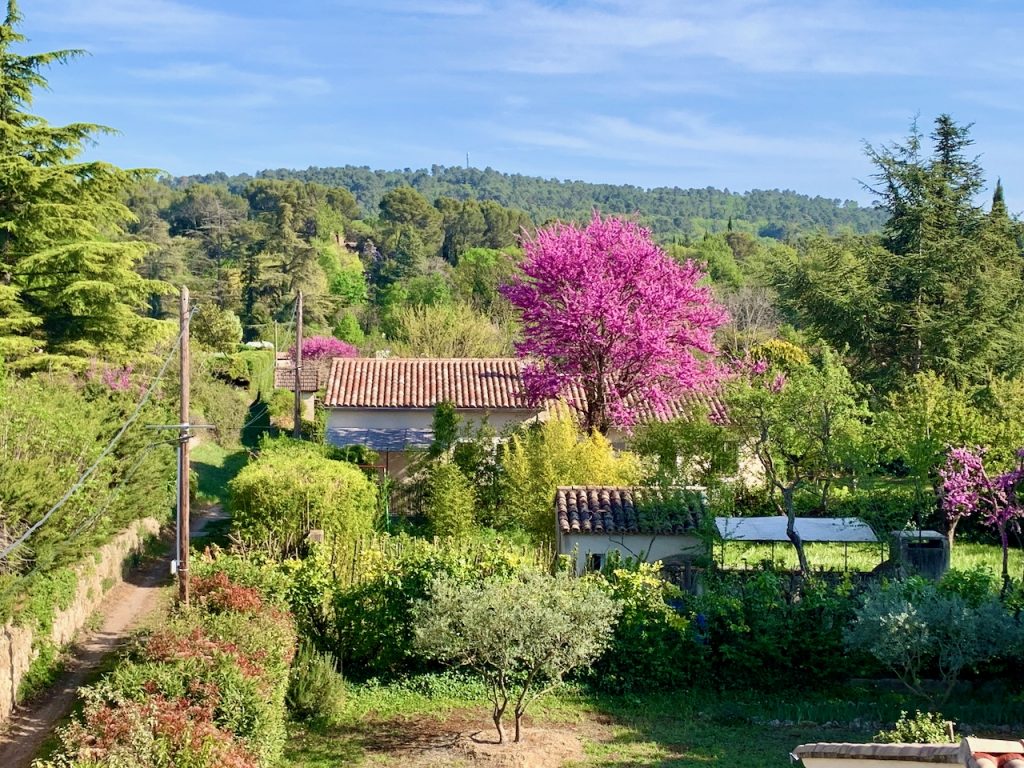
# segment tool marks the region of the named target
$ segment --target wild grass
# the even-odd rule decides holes
[[[204,505],[227,504],[228,498],[227,485],[248,462],[248,453],[246,449],[229,450],[212,441],[206,441],[194,448],[191,453],[191,466],[197,477],[197,501]]]
[[[711,765],[752,765],[779,768],[790,765],[788,754],[797,744],[818,741],[869,741],[878,729],[891,726],[903,710],[913,706],[901,692],[862,685],[824,693],[764,693],[700,690],[620,696],[598,695],[571,685],[538,701],[528,714],[527,740],[530,726],[576,733],[584,743],[585,759],[565,765],[569,768],[692,768]],[[483,726],[489,717],[481,683],[459,673],[418,676],[390,684],[375,682],[349,686],[343,718],[331,727],[314,728],[293,724],[284,765],[288,768],[330,768],[337,765],[368,766],[407,766],[410,754],[394,746],[424,738],[422,734],[451,732],[477,721]],[[981,700],[968,693],[947,703],[944,714],[989,736],[1016,730],[1024,719],[1024,702],[1006,694]]]
[[[882,545],[857,543],[844,546],[840,543],[806,543],[805,548],[810,567],[814,570],[868,572],[888,558],[887,548]],[[715,542],[714,558],[717,563],[723,563],[723,549],[725,567],[734,569],[755,568],[766,562],[773,562],[777,568],[795,570],[798,566],[795,550],[789,542],[777,542],[774,546],[764,543],[726,542]],[[955,542],[951,552],[951,568],[959,570],[987,570],[997,577],[1001,572],[1002,549],[999,545],[968,542]],[[1024,578],[1024,549],[1011,546],[1009,553],[1009,571],[1013,578]]]

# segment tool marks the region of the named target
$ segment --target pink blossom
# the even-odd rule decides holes
[[[984,449],[963,447],[949,450],[946,465],[940,471],[942,482],[942,504],[952,531],[959,519],[978,513],[982,524],[996,529],[999,534],[1003,552],[1003,581],[1008,584],[1007,556],[1008,546],[1008,527],[1015,524],[1017,519],[1024,516],[1024,508],[1018,495],[1024,481],[1024,461],[1011,470],[991,479],[983,466]],[[1017,456],[1024,460],[1024,449],[1017,451]]]
[[[500,290],[519,311],[523,325],[523,340],[516,345],[519,355],[529,360],[523,373],[527,393],[535,402],[582,393],[573,406],[580,412],[585,428],[605,431],[612,424],[627,428],[635,423],[639,406],[659,414],[667,412],[670,403],[687,391],[711,389],[723,376],[713,338],[715,330],[727,320],[726,311],[715,302],[709,288],[701,283],[703,272],[694,262],[676,263],[653,243],[648,232],[632,222],[610,217],[603,220],[597,212],[586,227],[559,223],[543,229],[524,243],[525,256],[520,275]]]
[[[354,346],[331,336],[314,336],[303,339],[302,348],[303,359],[318,360],[339,357],[358,357],[358,351]],[[295,350],[294,344],[289,350],[288,355],[294,359]]]
[[[772,381],[767,386],[772,393],[778,394],[783,390],[787,381],[785,374],[780,372],[776,374]]]

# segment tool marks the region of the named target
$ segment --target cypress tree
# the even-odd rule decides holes
[[[55,356],[123,356],[148,341],[156,325],[137,314],[150,294],[161,287],[143,279],[135,269],[148,247],[144,242],[126,240],[124,228],[134,218],[122,201],[129,186],[150,174],[145,171],[126,171],[104,162],[79,160],[86,144],[111,129],[85,122],[53,127],[43,118],[29,113],[35,90],[48,86],[43,71],[51,65],[68,63],[83,53],[75,49],[24,55],[13,50],[26,39],[16,30],[22,19],[16,0],[8,0],[6,17],[0,28],[0,355],[25,367],[41,363],[41,353],[53,363]]]

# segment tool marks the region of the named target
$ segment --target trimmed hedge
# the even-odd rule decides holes
[[[268,578],[255,567],[234,559],[196,563],[193,584],[194,608],[179,613],[158,629],[138,639],[124,661],[96,685],[81,691],[85,704],[81,716],[59,732],[61,751],[47,766],[56,768],[268,768],[279,761],[285,741],[286,698],[290,666],[296,644],[294,623],[273,589],[259,587]]]

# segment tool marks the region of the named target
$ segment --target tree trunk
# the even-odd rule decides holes
[[[802,540],[795,528],[794,487],[782,488],[783,502],[787,517],[787,536],[794,547],[798,556],[799,566],[801,574],[808,574],[809,568]]]
[[[515,714],[515,724],[514,743],[519,743],[521,740],[521,724],[522,718],[524,713],[518,709],[516,709]]]
[[[493,715],[493,721],[497,731],[499,744],[504,743],[504,733],[502,725],[502,719],[503,711],[501,710],[495,709]],[[518,732],[518,721],[517,723],[517,734]]]
[[[1008,537],[1005,523],[1000,523],[998,527],[1002,549],[1002,582],[1001,595],[1005,597],[1010,585],[1010,580],[1008,568]]]

